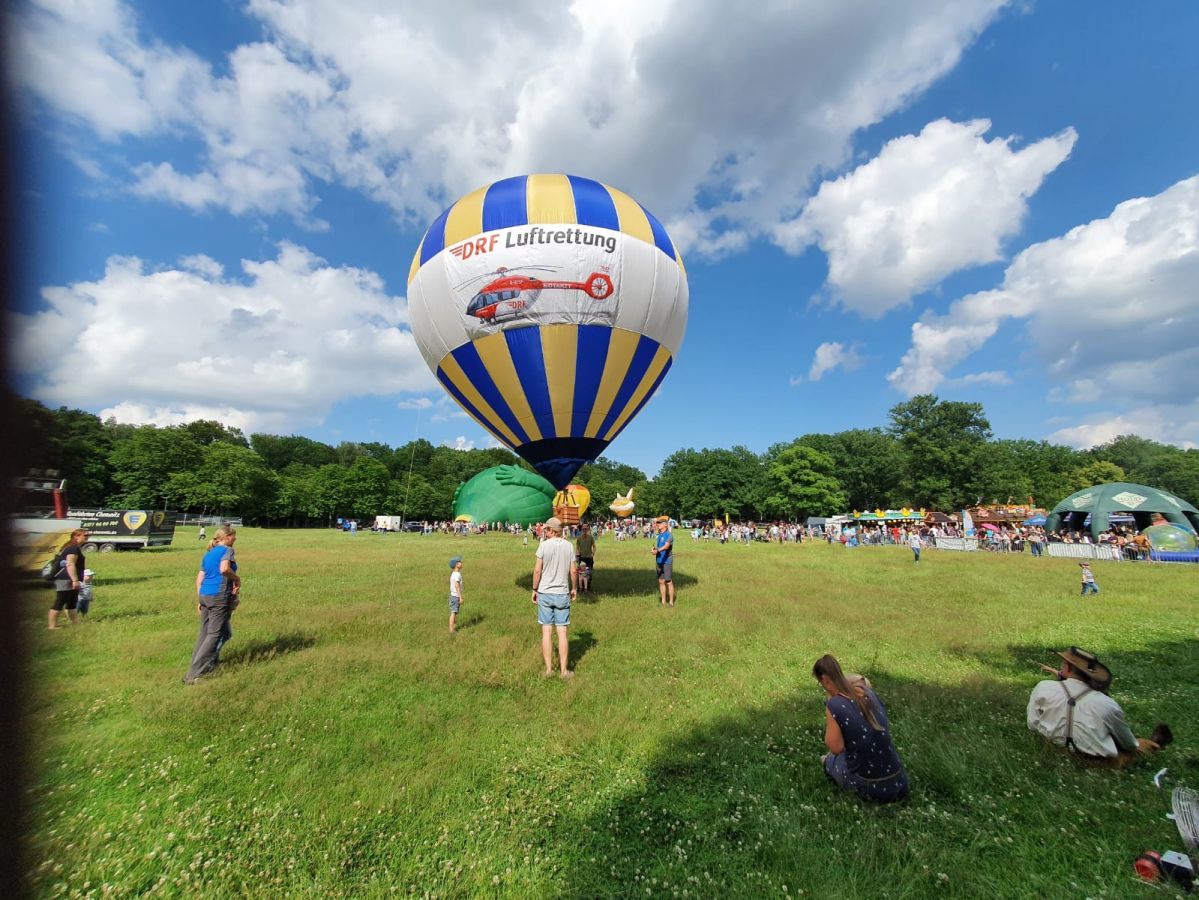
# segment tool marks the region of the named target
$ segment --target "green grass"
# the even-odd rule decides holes
[[[539,632],[528,592],[534,549],[507,535],[461,538],[243,529],[237,548],[246,587],[221,672],[189,688],[180,684],[195,639],[194,574],[200,553],[192,531],[180,531],[172,549],[90,558],[99,573],[92,621],[51,635],[44,627],[50,591],[32,588],[25,597],[32,654],[34,768],[31,876],[37,895],[346,896],[484,896],[1139,897],[1152,890],[1135,882],[1130,863],[1141,850],[1182,848],[1151,775],[1160,766],[1199,786],[1196,571],[1185,567],[1098,563],[1099,598],[1078,598],[1078,567],[1070,561],[928,551],[917,569],[907,549],[695,544],[679,533],[677,609],[659,608],[648,543],[600,540],[595,597],[572,610],[573,681],[540,678]],[[1116,672],[1113,692],[1138,735],[1165,719],[1177,741],[1153,761],[1123,772],[1091,769],[1042,744],[1024,725],[1024,707],[1048,649],[1074,644],[1096,650]],[[847,667],[868,673],[885,702],[912,782],[911,800],[895,807],[872,808],[831,788],[822,774],[822,694],[808,673],[815,658],[831,650]],[[465,556],[463,629],[447,636],[448,557]]]

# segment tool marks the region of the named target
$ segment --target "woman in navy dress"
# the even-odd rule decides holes
[[[825,655],[815,662],[812,673],[827,693],[825,742],[830,752],[822,757],[823,767],[829,778],[841,787],[855,793],[863,800],[884,803],[906,799],[908,792],[908,778],[893,742],[885,709],[867,680],[859,676],[847,677],[833,655]]]

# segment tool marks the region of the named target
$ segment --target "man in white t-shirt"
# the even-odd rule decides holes
[[[538,618],[542,633],[542,648],[546,677],[553,675],[552,658],[552,633],[557,630],[560,678],[573,678],[573,672],[568,669],[568,631],[571,602],[577,594],[577,567],[573,546],[562,537],[562,522],[556,517],[551,517],[542,528],[542,541],[537,550],[532,582],[532,601],[538,608]]]
[[[1042,681],[1034,688],[1027,707],[1027,724],[1030,729],[1040,734],[1056,746],[1065,747],[1083,756],[1121,767],[1145,754],[1156,750],[1173,740],[1168,725],[1158,724],[1150,739],[1137,739],[1125,721],[1123,711],[1117,702],[1107,695],[1112,679],[1112,672],[1093,654],[1076,646],[1066,651],[1056,653],[1064,661],[1054,680]]]

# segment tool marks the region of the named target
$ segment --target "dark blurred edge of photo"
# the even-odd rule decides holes
[[[6,529],[0,544],[0,691],[4,692],[0,700],[0,897],[25,897],[29,894],[24,878],[27,756],[25,745],[25,652],[11,540]],[[17,270],[28,251],[19,222],[22,218],[18,193],[16,131],[13,125],[15,105],[10,77],[5,71],[0,92],[0,298],[0,372],[5,380],[0,395],[0,473],[4,484],[0,494],[0,514],[7,519],[15,510],[15,478],[20,472],[20,461],[24,454],[22,424],[16,420],[10,350],[11,323],[16,287],[22,281]],[[0,47],[9,47],[9,17],[0,15]]]

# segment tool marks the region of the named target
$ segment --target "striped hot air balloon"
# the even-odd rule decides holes
[[[426,362],[459,405],[498,440],[518,453],[559,489],[565,488],[582,465],[598,457],[654,394],[679,350],[687,320],[688,288],[682,260],[661,223],[628,195],[591,179],[554,173],[505,178],[462,197],[432,223],[413,259],[407,286],[412,330]]]

